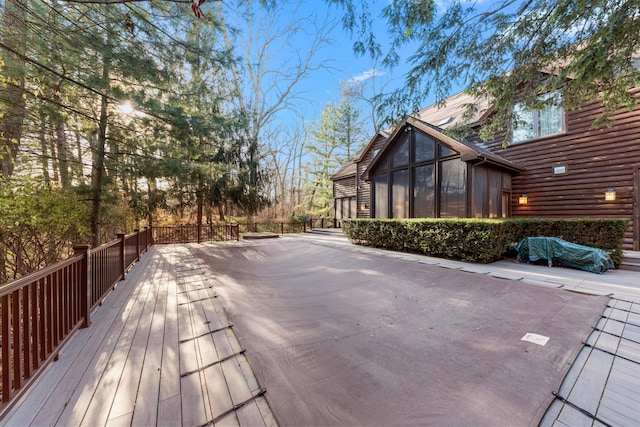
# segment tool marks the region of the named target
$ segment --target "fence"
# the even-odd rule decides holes
[[[127,235],[118,235],[118,239],[93,249],[86,245],[75,246],[75,255],[66,260],[47,267],[37,272],[0,287],[0,373],[2,378],[0,392],[0,419],[10,407],[37,377],[47,363],[57,358],[58,351],[78,328],[90,326],[90,311],[100,303],[117,282],[124,277],[126,271],[152,243],[152,229],[146,228]]]
[[[240,228],[238,224],[222,224],[201,226],[191,225],[145,228],[128,235],[118,234],[117,239],[96,248],[85,245],[76,246],[74,256],[10,283],[0,286],[0,397],[0,420],[4,416],[48,363],[57,358],[60,349],[77,329],[91,325],[91,312],[125,275],[127,271],[152,244],[162,244],[238,240]],[[315,225],[325,227],[323,219],[301,223],[253,223],[256,231],[287,232],[303,232]]]
[[[310,228],[340,228],[340,220],[336,218],[322,217],[321,218],[309,219],[309,224]]]
[[[153,226],[153,240],[155,244],[194,243],[224,241],[235,240],[239,240],[239,228],[238,224],[210,224],[200,226],[196,225],[160,226]]]

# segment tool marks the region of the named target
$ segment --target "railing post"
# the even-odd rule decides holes
[[[143,228],[140,232],[140,253],[145,253],[143,252],[147,250],[147,227],[143,227]]]
[[[239,241],[239,224],[236,224],[232,227],[235,229],[235,233],[236,241]]]
[[[281,222],[280,225],[281,233],[279,234],[283,235],[284,233],[284,222]]]
[[[140,230],[138,229],[134,229],[134,231],[136,234],[136,261],[138,261],[140,257]]]
[[[83,244],[85,245],[78,245],[74,246],[74,254],[82,256],[81,270],[80,299],[80,308],[81,314],[84,320],[80,328],[88,328],[91,324],[90,316],[92,292],[91,276],[90,245]]]
[[[202,227],[201,224],[197,224],[197,243],[200,244],[201,242]]]
[[[149,246],[151,246],[155,244],[154,240],[153,231],[153,227],[150,223],[148,230],[148,238]]]
[[[319,228],[325,228],[324,225],[324,217],[321,217],[321,227]]]
[[[304,221],[303,224],[303,232],[306,233],[307,225],[307,221]]]
[[[338,228],[337,225],[337,218],[333,218],[333,228]]]
[[[118,233],[116,237],[120,240],[119,245],[119,264],[121,277],[120,281],[125,279],[125,272],[126,268],[125,263],[125,252],[126,248],[125,243],[125,233]]]

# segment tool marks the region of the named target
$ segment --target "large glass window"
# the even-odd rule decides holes
[[[413,158],[415,163],[432,160],[435,158],[435,141],[431,138],[425,135],[420,132],[415,132],[414,150],[414,154]]]
[[[435,216],[435,168],[434,163],[429,164],[413,168],[413,217],[420,218],[429,218]]]
[[[466,201],[466,174],[467,164],[460,159],[459,153],[428,135],[415,130],[400,135],[396,143],[378,162],[372,176],[373,198],[373,216],[377,218],[402,218],[415,217],[419,218],[440,217],[463,217],[467,216]]]
[[[561,95],[559,91],[541,96],[540,100],[552,100],[554,104],[546,106],[539,110],[534,110],[526,108],[523,104],[519,103],[514,106],[514,110],[512,126],[513,133],[512,138],[513,143],[516,143],[551,135],[562,133],[564,130],[564,111],[561,105]]]
[[[440,162],[440,217],[444,218],[449,217],[464,217],[466,212],[466,193],[465,189],[466,185],[466,164],[458,159],[454,159],[446,161]]]
[[[458,154],[453,150],[448,147],[441,144],[439,144],[438,147],[439,151],[439,155],[441,158],[450,156]]]
[[[408,168],[391,172],[392,186],[392,218],[404,218],[409,217],[409,181]]]
[[[409,141],[408,134],[404,134],[401,140],[397,141],[395,147],[393,147],[392,152],[390,158],[390,168],[393,168],[401,166],[406,166],[409,162]]]
[[[388,218],[388,201],[389,195],[388,190],[387,173],[383,173],[379,174],[373,176],[374,186],[374,205],[375,210],[374,213],[376,218]]]
[[[336,199],[335,204],[335,215],[338,220],[346,218],[356,218],[356,197],[348,197],[346,198],[342,198]]]

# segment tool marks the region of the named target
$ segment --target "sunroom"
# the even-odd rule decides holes
[[[390,136],[365,170],[362,179],[370,183],[371,195],[371,217],[380,218],[446,218],[467,217],[486,218],[509,217],[512,203],[511,178],[522,170],[518,166],[486,150],[478,144],[465,141],[458,141],[444,134],[437,128],[419,120],[411,118]]]

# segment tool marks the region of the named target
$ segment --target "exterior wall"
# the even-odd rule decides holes
[[[638,249],[638,226],[637,219],[638,187],[637,176],[640,169],[640,89],[635,89],[635,95],[639,103],[632,112],[622,108],[615,114],[613,126],[591,129],[592,121],[600,115],[601,109],[598,104],[586,104],[579,110],[565,112],[565,133],[516,144],[503,149],[500,143],[501,135],[487,145],[493,152],[525,168],[524,172],[513,178],[512,217],[574,217],[627,218],[632,220],[624,242],[625,249]],[[605,201],[604,195],[606,188],[614,188],[616,192],[616,201]],[[518,205],[518,196],[527,193],[528,201],[527,205]],[[555,166],[566,166],[566,174],[553,174]]]
[[[356,178],[353,176],[337,180],[333,182],[333,199],[339,198],[356,196]]]
[[[356,207],[356,177],[352,175],[352,176],[343,178],[333,181],[333,192],[334,212],[334,216],[338,221],[344,218],[355,217]]]
[[[362,175],[374,158],[374,152],[377,152],[384,144],[386,139],[379,138],[357,164],[357,170],[356,174],[357,184],[357,218],[371,218],[371,186],[369,182],[362,180]]]
[[[471,210],[469,217],[480,218],[485,218],[510,217],[510,208],[509,201],[511,200],[512,178],[510,173],[501,171],[487,166],[479,165],[477,166],[471,166],[471,184],[468,185]]]

